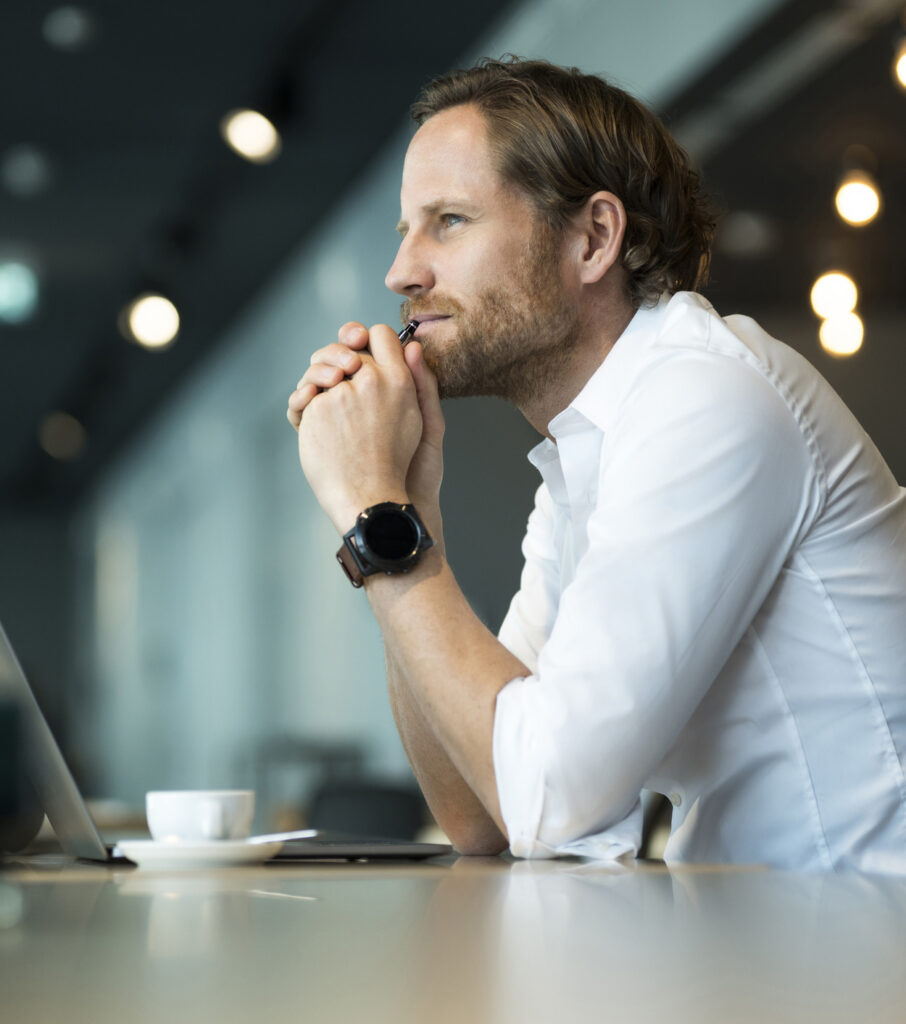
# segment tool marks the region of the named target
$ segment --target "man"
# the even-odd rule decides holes
[[[693,290],[706,266],[712,223],[695,174],[657,119],[629,96],[598,79],[542,62],[484,62],[430,84],[413,109],[419,126],[406,155],[401,194],[400,248],[386,283],[403,297],[402,320],[418,319],[415,341],[403,349],[392,328],[346,323],[337,342],[317,351],[288,404],[303,471],[344,541],[340,552],[351,576],[363,583],[385,640],[390,695],[403,743],[435,816],[461,852],[614,857],[638,849],[640,791],[665,793],[675,806],[667,860],[763,861],[782,866],[906,870],[906,498],[863,430],[812,367],[745,317],[722,318]],[[443,423],[440,397],[497,394],[516,404],[544,438],[530,456],[543,477],[525,535],[523,580],[497,639],[472,614],[445,559],[440,503]]]

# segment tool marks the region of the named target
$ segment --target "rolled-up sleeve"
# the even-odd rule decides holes
[[[669,751],[765,599],[796,540],[816,509],[813,456],[802,426],[775,386],[742,361],[705,355],[701,358],[667,359],[648,371],[627,400],[602,444],[595,503],[573,577],[554,600],[556,561],[538,501],[528,535],[524,579],[500,634],[534,673],[508,683],[497,696],[492,753],[502,813],[514,855],[528,857],[569,853],[611,858],[638,849],[641,819],[639,795],[647,779]],[[533,622],[526,609],[543,607],[553,622]],[[526,650],[550,626],[532,661],[525,658]]]

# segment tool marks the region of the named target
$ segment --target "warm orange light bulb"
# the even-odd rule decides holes
[[[906,89],[906,37],[899,46],[895,59],[894,66],[894,75],[900,86]]]
[[[880,193],[874,180],[865,172],[850,172],[842,182],[835,196],[836,209],[841,218],[851,225],[862,226],[872,222],[880,210]]]
[[[858,290],[853,280],[847,275],[837,270],[824,274],[816,280],[811,290],[810,297],[812,308],[818,316],[824,319],[851,312],[855,308],[858,298]]]
[[[860,318],[854,311],[835,315],[823,321],[819,330],[819,337],[823,348],[829,353],[836,356],[848,356],[853,354],[861,348],[864,335],[864,327]]]

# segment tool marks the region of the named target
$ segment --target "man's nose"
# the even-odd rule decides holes
[[[401,243],[394,261],[387,273],[385,283],[390,290],[398,294],[408,296],[429,290],[434,284],[434,276],[429,263],[419,251],[411,236],[407,236]]]

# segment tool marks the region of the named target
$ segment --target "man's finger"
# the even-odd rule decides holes
[[[378,324],[371,327],[369,332],[370,348],[373,358],[377,364],[387,366],[404,364],[403,353],[403,347],[395,330],[385,324]]]
[[[311,357],[310,362],[311,366],[322,364],[343,368],[344,372],[351,375],[360,368],[362,361],[362,354],[353,350],[341,343],[333,343],[316,351]]]
[[[368,332],[364,325],[358,322],[346,322],[339,328],[338,335],[339,342],[344,345],[354,349],[361,349],[368,345],[369,337]]]
[[[287,417],[292,426],[298,430],[304,409],[319,392],[319,388],[312,384],[307,384],[300,387],[289,396],[287,411]]]
[[[410,370],[415,384],[420,409],[422,414],[425,436],[433,438],[443,438],[445,423],[440,402],[436,377],[426,364],[421,343],[411,341],[404,350],[404,359]]]
[[[317,364],[309,368],[297,386],[297,390],[307,385],[313,385],[317,388],[329,389],[335,386],[351,375],[344,368],[322,364]]]

